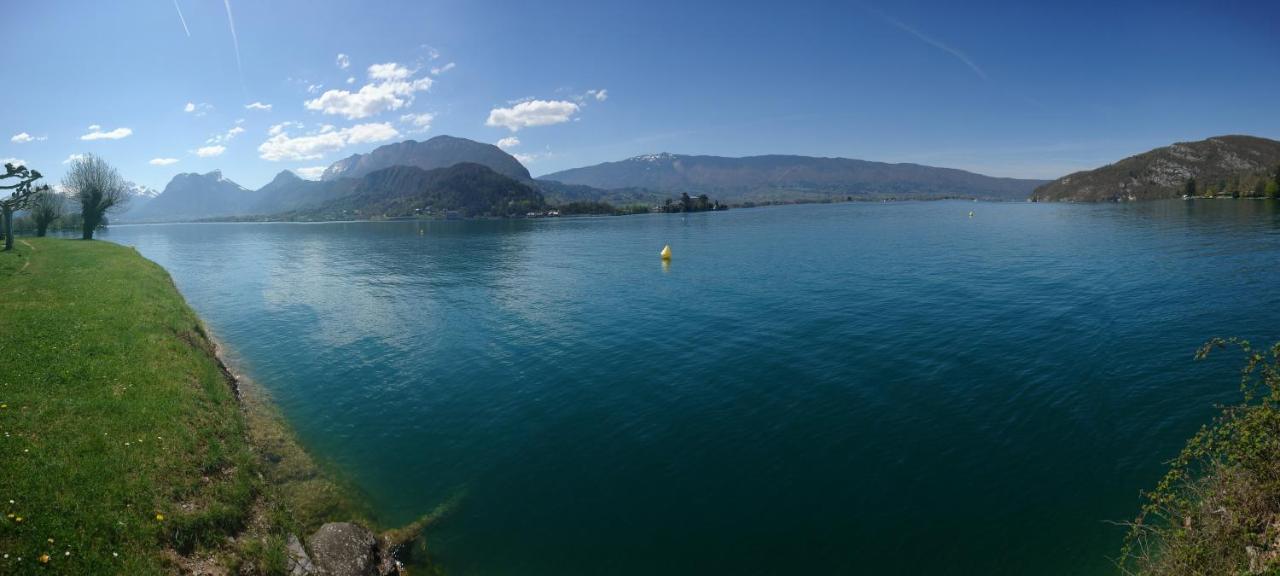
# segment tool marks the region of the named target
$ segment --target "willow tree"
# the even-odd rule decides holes
[[[82,239],[92,240],[94,232],[102,223],[107,212],[123,208],[128,199],[126,183],[114,168],[98,156],[91,154],[87,154],[72,161],[63,181],[64,188],[80,201],[82,217]]]
[[[0,191],[7,190],[12,190],[8,198],[0,200],[0,223],[3,227],[4,241],[3,252],[13,249],[13,237],[12,216],[15,211],[25,208],[33,195],[48,187],[34,187],[33,183],[42,177],[38,171],[30,170],[24,166],[16,166],[11,163],[5,163],[5,174],[0,175]],[[5,180],[16,180],[15,184],[6,184]]]
[[[64,211],[64,197],[46,187],[35,193],[30,200],[29,211],[37,229],[37,236],[42,238],[46,235],[49,225],[61,217]]]

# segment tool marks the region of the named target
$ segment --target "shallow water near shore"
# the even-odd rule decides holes
[[[1014,574],[1109,573],[1124,530],[1107,522],[1128,520],[1186,438],[1238,393],[1235,354],[1193,363],[1195,347],[1212,336],[1242,336],[1263,344],[1280,338],[1280,202],[1221,200],[1110,205],[945,202],[790,206],[699,214],[505,221],[290,224],[178,224],[111,227],[101,238],[133,246],[169,270],[181,291],[258,383],[269,390],[307,448],[349,474],[387,525],[414,520],[465,487],[468,499],[430,538],[431,551],[449,574],[851,573]],[[669,267],[657,255],[665,243],[675,252]]]

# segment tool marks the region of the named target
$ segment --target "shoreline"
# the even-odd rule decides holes
[[[28,573],[42,565],[56,573],[97,574],[316,574],[353,561],[382,576],[403,573],[404,561],[431,567],[422,532],[457,506],[459,495],[405,527],[379,526],[366,497],[335,468],[306,452],[262,385],[240,370],[233,349],[215,336],[178,289],[169,272],[132,248],[111,242],[29,237],[0,258],[0,328],[7,341],[1,348],[0,417],[6,463],[0,476],[4,514],[0,519],[0,572]],[[370,545],[351,548],[353,536]]]
[[[246,426],[247,442],[258,457],[267,491],[261,497],[267,506],[282,505],[291,513],[295,531],[314,535],[301,541],[295,533],[289,534],[287,544],[291,571],[296,566],[315,566],[307,550],[319,534],[332,525],[353,526],[375,537],[377,542],[375,557],[379,575],[407,573],[409,569],[441,573],[427,553],[425,532],[455,510],[465,496],[465,491],[460,491],[431,511],[405,526],[391,527],[378,521],[366,495],[335,466],[319,460],[302,445],[291,425],[272,399],[270,391],[247,374],[226,342],[215,333],[204,319],[192,310],[210,347],[208,351],[218,367],[238,405]],[[170,277],[175,291],[187,301]]]

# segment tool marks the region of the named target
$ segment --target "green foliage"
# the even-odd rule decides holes
[[[0,193],[8,192],[8,197],[0,197],[0,231],[4,238],[3,251],[13,250],[14,243],[13,216],[14,212],[27,207],[34,195],[48,190],[47,186],[35,187],[34,183],[42,177],[41,173],[23,166],[16,166],[11,163],[5,163],[5,173],[0,174]]]
[[[618,206],[602,201],[575,201],[559,205],[555,208],[563,215],[624,215],[648,213],[652,210],[647,204],[630,204],[622,206]]]
[[[78,198],[81,206],[82,228],[82,239],[91,240],[95,231],[105,224],[107,212],[119,210],[127,204],[128,198],[125,181],[113,167],[100,157],[93,154],[87,154],[79,158],[72,160],[63,179],[63,187]]]
[[[427,171],[416,167],[398,166],[377,171],[364,176],[352,193],[318,208],[284,215],[294,219],[333,219],[410,218],[457,214],[466,217],[502,217],[523,216],[528,212],[542,210],[546,205],[540,192],[524,183],[511,179],[479,164],[461,163],[450,167]]]
[[[667,200],[662,207],[663,212],[679,213],[680,212],[696,212],[722,210],[728,208],[715,201],[711,201],[708,196],[704,194],[692,197],[686,193],[682,193],[678,201]]]
[[[45,236],[50,225],[62,216],[64,200],[62,196],[46,188],[34,194],[30,203],[30,216],[33,220],[37,230],[37,236]]]
[[[1267,350],[1255,350],[1247,341],[1214,339],[1201,348],[1196,358],[1203,358],[1215,349],[1231,346],[1240,348],[1247,359],[1241,375],[1242,403],[1225,408],[1213,424],[1202,428],[1185,446],[1154,490],[1146,494],[1146,503],[1131,527],[1121,554],[1121,566],[1127,573],[1152,575],[1268,573],[1280,569],[1280,343]]]
[[[1267,199],[1276,199],[1280,198],[1280,181],[1274,179],[1266,183],[1264,192]]]
[[[239,547],[236,565],[232,566],[234,573],[258,574],[264,576],[286,576],[289,572],[289,561],[285,538],[279,535],[272,535],[264,539],[248,539]]]
[[[612,215],[616,213],[616,208],[612,205],[606,202],[588,201],[576,201],[560,205],[557,208],[562,215]]]

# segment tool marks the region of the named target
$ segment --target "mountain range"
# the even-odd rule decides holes
[[[206,174],[186,173],[178,174],[169,182],[161,193],[139,203],[137,195],[133,197],[127,211],[115,217],[120,221],[138,221],[159,220],[178,221],[239,214],[247,210],[256,199],[255,193],[224,177],[219,169]]]
[[[499,217],[520,216],[543,208],[545,202],[539,190],[528,182],[522,182],[499,173],[484,165],[471,162],[461,162],[447,167],[425,170],[416,166],[398,165],[373,171],[360,178],[318,183],[332,199],[301,208],[283,215],[291,219],[328,220],[370,217],[407,217],[454,212],[467,217]]]
[[[332,164],[323,173],[321,180],[326,181],[359,177],[374,171],[393,166],[412,166],[427,170],[449,167],[462,162],[470,162],[486,166],[498,173],[513,179],[524,181],[531,180],[530,173],[519,161],[496,146],[450,136],[438,136],[422,142],[412,140],[381,146],[367,154],[355,154]]]
[[[267,219],[372,218],[448,212],[477,216],[517,216],[550,205],[587,202],[654,205],[684,193],[694,196],[703,194],[726,204],[854,200],[967,198],[1002,200],[1087,201],[1166,198],[1181,195],[1192,177],[1210,195],[1226,191],[1247,196],[1264,189],[1269,174],[1280,165],[1280,142],[1249,136],[1224,136],[1159,148],[1094,170],[1076,173],[1054,181],[992,177],[956,169],[840,158],[775,155],[736,158],[661,153],[557,172],[535,179],[518,160],[496,146],[449,136],[438,136],[423,142],[407,140],[341,159],[327,168],[319,181],[304,180],[286,169],[259,190],[249,190],[224,177],[221,172],[179,174],[160,192],[133,185],[129,209],[113,218],[122,222],[175,221],[236,218]]]
[[[462,212],[469,215],[507,215],[504,206],[517,207],[542,206],[541,193],[526,169],[513,157],[493,145],[447,136],[439,136],[421,143],[411,140],[382,146],[366,154],[356,154],[338,161],[327,168],[320,181],[304,180],[286,169],[257,191],[249,190],[223,177],[219,170],[204,174],[187,173],[176,175],[159,195],[116,216],[118,222],[182,221],[235,218],[319,218],[323,215],[341,216],[358,210],[364,216],[393,216],[377,212],[377,208],[397,206],[393,199],[419,198],[433,209]],[[481,201],[467,199],[459,183],[468,182]],[[499,201],[490,196],[495,191],[510,191],[512,197]],[[369,203],[361,208],[352,204],[354,197]],[[472,167],[459,171],[447,170],[465,164]],[[529,194],[537,194],[536,202]]]
[[[930,199],[954,197],[1005,200],[1022,200],[1045,181],[990,177],[961,170],[912,164],[897,164],[842,158],[772,155],[735,158],[660,153],[548,174],[541,179],[604,189],[634,188],[651,190],[665,196],[687,193],[691,195],[706,194],[723,202],[818,201],[837,199]]]
[[[494,145],[448,136],[440,136],[421,142],[411,140],[382,146],[368,153],[351,155],[328,166],[319,181],[305,180],[286,170],[255,192],[226,179],[221,172],[178,174],[155,199],[139,203],[115,218],[119,221],[170,221],[231,218],[296,218],[405,216],[405,208],[453,211],[477,215],[523,214],[520,209],[575,202],[607,202],[615,205],[656,204],[683,193],[708,195],[723,202],[788,202],[837,199],[970,197],[1021,200],[1041,181],[995,178],[958,170],[909,164],[891,164],[836,158],[814,158],[799,156],[765,156],[742,158],[657,154],[566,171],[535,180],[518,160]],[[467,169],[430,174],[465,164]]]
[[[1269,176],[1275,174],[1280,166],[1280,142],[1252,136],[1228,135],[1191,142],[1181,142],[1148,151],[1093,170],[1073,173],[1038,187],[1031,196],[1034,201],[1078,201],[1085,202],[1158,199],[1179,197],[1188,192],[1186,184],[1194,178],[1195,195],[1211,195],[1261,196]]]

